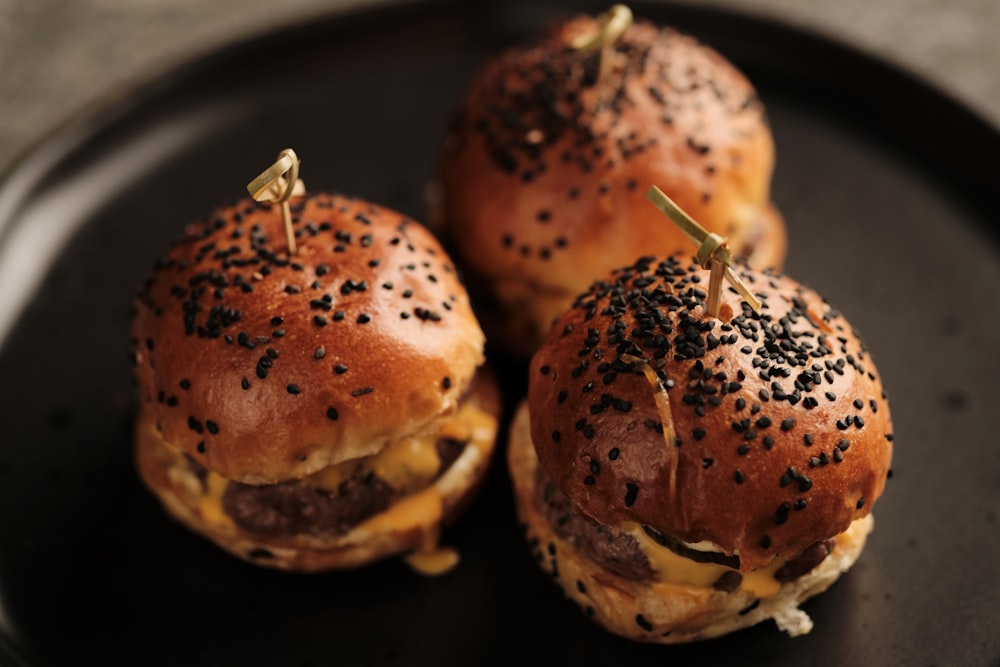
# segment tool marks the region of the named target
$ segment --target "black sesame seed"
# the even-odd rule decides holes
[[[626,507],[630,507],[636,502],[638,490],[639,490],[638,486],[632,483],[626,483],[626,488],[625,503]]]
[[[759,543],[761,548],[765,550],[771,548],[771,538],[767,535],[763,535]]]
[[[179,385],[182,389],[186,390],[190,389],[191,385],[190,381],[186,379],[182,379],[179,384]]]
[[[318,360],[324,358],[325,354],[325,348],[321,346],[321,347],[316,348],[314,352],[314,358]]]
[[[618,459],[620,452],[618,448],[612,448],[608,453],[608,458],[613,461]]]
[[[315,315],[313,320],[316,325],[321,327],[326,326],[327,322],[326,316],[319,315]]]
[[[781,525],[786,523],[791,507],[791,503],[785,502],[780,505],[776,511],[775,520],[775,525]]]
[[[789,417],[782,420],[781,424],[781,428],[783,431],[787,431],[791,430],[794,426],[796,422],[794,418]]]
[[[745,476],[743,472],[739,469],[737,469],[734,474],[734,481],[738,484],[742,484],[745,480]]]
[[[243,377],[241,381],[241,386],[243,390],[248,390],[250,386],[250,384],[249,380],[245,377]]]
[[[560,431],[557,430],[552,432],[552,440],[557,443],[561,443],[561,435]]]
[[[367,324],[371,319],[369,315],[365,313],[361,313],[357,319],[357,324]]]
[[[197,449],[198,453],[204,454],[206,451],[206,444],[204,441],[200,441],[197,445],[196,449]]]
[[[592,475],[587,475],[583,480],[585,485],[591,486],[595,484],[596,480],[594,476]]]
[[[707,435],[707,431],[702,428],[697,428],[692,433],[693,437],[696,441],[700,441]]]
[[[326,413],[327,417],[332,420],[337,420],[339,415],[337,410],[333,407],[329,407]]]
[[[210,420],[206,420],[205,426],[209,433],[214,435],[219,433],[219,429],[218,425],[214,421]]]
[[[451,388],[452,384],[451,378],[449,376],[445,376],[442,381],[442,385],[443,389],[447,390]]]
[[[294,384],[289,384],[285,387],[288,393],[294,395],[301,393],[301,389],[298,385]]]
[[[644,630],[648,632],[652,631],[652,626],[649,621],[646,620],[642,614],[637,614],[635,619],[637,624]]]
[[[364,387],[356,389],[351,392],[352,397],[357,397],[373,392],[374,388],[370,386],[366,386],[368,387]]]

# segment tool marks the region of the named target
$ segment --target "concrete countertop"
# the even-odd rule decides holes
[[[16,158],[74,112],[99,102],[105,95],[229,42],[326,12],[365,3],[358,0],[153,0],[0,0],[0,173],[4,172]],[[993,0],[766,0],[702,0],[704,4],[760,14],[831,36],[918,74],[1000,127],[1000,2]]]

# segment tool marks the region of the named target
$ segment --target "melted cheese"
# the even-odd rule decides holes
[[[396,489],[404,493],[415,490],[427,485],[436,475],[441,465],[441,461],[436,450],[437,436],[423,436],[407,438],[391,445],[374,457],[372,467],[376,474]]]
[[[659,576],[662,587],[685,585],[709,588],[724,574],[733,569],[717,563],[700,563],[679,555],[652,539],[639,524],[630,522],[622,525],[623,530],[633,536]],[[740,588],[757,597],[761,598],[773,596],[779,592],[781,585],[774,577],[774,573],[785,563],[776,558],[767,568],[743,573]]]
[[[419,492],[405,497],[392,505],[385,511],[370,518],[358,525],[356,529],[371,532],[390,531],[394,532],[421,529],[426,525],[439,523],[443,515],[443,500],[439,491],[434,487],[429,487]],[[422,545],[426,547],[436,546],[436,535],[429,535],[424,532]]]
[[[335,491],[340,483],[354,475],[374,472],[399,492],[405,494],[412,493],[430,484],[440,469],[441,462],[435,446],[439,438],[450,438],[467,442],[487,454],[496,431],[496,418],[468,402],[455,413],[444,418],[429,433],[402,439],[391,444],[377,454],[363,459],[347,461],[330,466],[302,480],[304,484]]]
[[[428,576],[435,576],[443,574],[454,568],[459,561],[459,554],[452,548],[440,547],[431,551],[416,551],[404,557],[405,562],[413,569],[419,573]]]
[[[228,484],[228,480],[216,474],[209,472],[206,480],[207,491],[198,504],[198,510],[204,520],[217,525],[230,526],[234,525],[232,519],[222,510],[222,496]]]

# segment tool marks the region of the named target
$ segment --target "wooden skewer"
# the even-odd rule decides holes
[[[597,48],[601,48],[598,80],[603,81],[610,72],[612,67],[612,52],[615,41],[619,39],[633,22],[633,15],[629,7],[623,4],[615,4],[607,12],[598,18],[598,29],[590,34],[579,35],[572,41],[571,46],[583,53]]]
[[[305,186],[302,180],[298,178],[300,161],[293,149],[287,148],[282,151],[274,163],[247,185],[247,189],[251,197],[257,201],[272,201],[280,203],[289,255],[297,255],[297,250],[288,199],[305,194]]]
[[[670,199],[664,192],[654,185],[650,187],[646,194],[647,199],[679,227],[698,248],[697,261],[702,267],[711,269],[707,309],[709,316],[718,317],[720,304],[722,278],[726,279],[755,311],[761,308],[762,303],[751,291],[731,267],[732,257],[726,245],[726,239],[716,234],[708,232]]]

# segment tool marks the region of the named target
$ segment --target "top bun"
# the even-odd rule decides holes
[[[132,333],[133,359],[141,399],[151,411],[165,440],[223,477],[255,485],[303,477],[337,462],[378,453],[388,442],[414,433],[456,405],[483,359],[483,336],[450,260],[428,230],[396,212],[357,199],[315,194],[292,204],[299,253],[289,259],[279,207],[247,200],[222,209],[188,229],[159,262],[138,295]]]
[[[740,270],[739,274],[765,305],[756,313],[732,290],[724,288],[719,320],[704,315],[708,272],[673,260],[645,258],[593,285],[557,322],[531,364],[529,395],[532,439],[545,472],[579,511],[609,526],[632,520],[686,543],[709,541],[728,555],[738,555],[744,572],[765,566],[776,556],[790,560],[815,543],[843,532],[854,520],[865,516],[882,492],[890,465],[892,428],[885,394],[870,355],[851,325],[815,292],[779,274]]]
[[[470,279],[484,287],[515,318],[527,316],[534,323],[521,333],[539,343],[552,321],[593,279],[651,252],[664,255],[689,251],[689,241],[644,199],[644,192],[654,183],[709,231],[728,237],[730,250],[760,268],[781,266],[785,248],[785,225],[770,204],[770,184],[774,161],[773,139],[755,90],[743,75],[715,51],[682,34],[644,22],[633,24],[613,45],[614,68],[604,80],[598,80],[600,51],[580,52],[569,46],[575,38],[598,29],[594,18],[580,17],[556,24],[535,42],[512,48],[488,63],[476,76],[460,104],[446,140],[440,163],[440,215],[461,260],[469,264]]]

